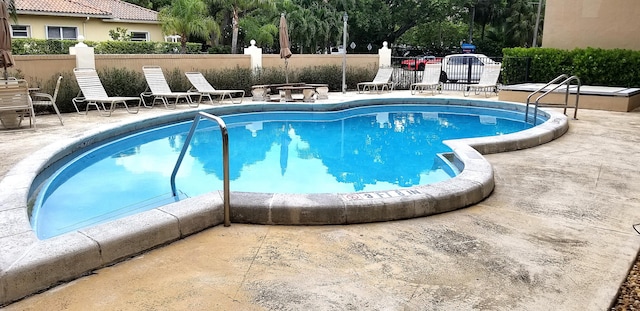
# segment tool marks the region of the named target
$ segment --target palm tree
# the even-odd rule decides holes
[[[527,0],[514,0],[508,4],[505,23],[506,35],[507,40],[509,40],[506,45],[515,46],[528,46],[532,38],[536,15],[532,4]]]
[[[240,26],[245,32],[245,38],[254,39],[259,46],[264,46],[273,47],[275,43],[276,39],[278,35],[278,27],[270,21],[264,16],[260,15],[261,16],[247,16],[240,20]]]
[[[158,17],[161,23],[162,29],[165,34],[177,34],[181,36],[181,53],[185,53],[188,36],[194,36],[206,38],[219,36],[220,32],[220,26],[210,17],[205,15],[207,8],[206,4],[201,0],[174,0],[170,6],[164,8],[159,12]]]
[[[308,46],[310,39],[316,32],[314,22],[315,22],[315,18],[307,8],[298,7],[297,9],[290,12],[287,17],[288,27],[290,34],[290,38],[292,42],[292,45],[296,45],[299,49],[298,53],[302,54],[304,47]]]
[[[232,42],[231,53],[236,55],[237,51],[238,38],[239,32],[240,18],[254,10],[261,8],[264,9],[270,9],[276,6],[274,0],[208,0],[221,5],[231,13],[232,21]]]
[[[9,13],[9,14],[13,21],[17,23],[17,15],[15,3],[15,0],[0,0],[0,1],[4,2]]]
[[[312,2],[307,5],[295,4],[291,2],[285,2],[280,8],[287,13],[287,19],[289,26],[290,37],[293,45],[299,48],[299,53],[303,53],[303,50],[308,50],[309,53],[315,53],[320,47],[326,48],[336,42],[342,35],[342,14],[337,12],[334,6],[324,2]]]
[[[475,14],[474,21],[480,25],[481,29],[481,39],[484,39],[486,26],[492,24],[497,20],[498,20],[503,13],[503,0],[477,0],[475,10]]]
[[[316,17],[315,20],[317,32],[315,36],[312,37],[313,51],[314,52],[319,48],[317,47],[327,48],[340,37],[341,33],[334,30],[340,29],[343,24],[341,19],[342,15],[338,13],[334,7],[324,2],[312,4],[311,10]]]

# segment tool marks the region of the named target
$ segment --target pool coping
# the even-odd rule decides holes
[[[640,88],[615,87],[601,86],[581,85],[579,97],[579,109],[591,109],[611,111],[626,112],[632,111],[640,106]],[[501,87],[498,97],[499,100],[526,103],[528,96],[534,91],[544,86],[542,83],[524,83]],[[565,102],[565,93],[568,87],[565,85],[549,94],[541,103],[552,104],[559,104]],[[569,88],[570,99],[568,104],[574,103],[577,90],[577,85],[571,85]],[[544,92],[558,86],[557,84],[553,84],[544,89]],[[532,103],[536,98],[532,98]]]
[[[183,111],[115,125],[102,126],[86,133],[80,137],[66,139],[47,146],[15,165],[0,182],[0,247],[3,251],[0,255],[0,306],[81,276],[149,250],[223,223],[223,210],[222,191],[213,192],[127,217],[44,240],[38,240],[29,223],[27,213],[29,192],[33,181],[38,174],[57,160],[82,148],[107,138],[161,124],[191,119],[201,110],[220,115],[236,112],[254,112],[279,110],[332,111],[367,105],[387,104],[390,99],[397,100],[398,104],[424,103],[425,98],[385,98],[321,103],[275,103],[257,102]],[[534,147],[560,137],[568,130],[567,117],[557,112],[543,111],[550,116],[548,121],[534,128],[509,135],[444,141],[453,151],[456,163],[465,166],[461,173],[453,179],[429,185],[412,187],[405,190],[380,191],[345,194],[277,194],[231,192],[231,223],[279,224],[294,225],[349,224],[405,219],[431,215],[459,209],[482,201],[493,192],[494,180],[492,165],[481,155]],[[439,97],[427,99],[430,104],[478,106],[522,111],[525,105],[508,102]]]

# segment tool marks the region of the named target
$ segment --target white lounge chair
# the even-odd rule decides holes
[[[412,96],[418,92],[422,92],[425,90],[431,89],[433,95],[435,95],[435,91],[440,85],[441,63],[435,63],[433,64],[426,64],[423,74],[422,81],[418,83],[414,83],[410,85],[410,89]],[[440,90],[441,93],[441,87]]]
[[[208,97],[210,102],[213,103],[214,102],[212,96],[219,96],[219,104],[227,97],[231,102],[231,103],[235,103],[232,94],[236,94],[241,96],[235,98],[240,100],[236,103],[242,103],[245,94],[245,90],[219,90],[214,88],[206,79],[200,72],[186,72],[185,74],[188,79],[192,85],[192,88],[186,92],[196,92],[199,96],[198,103],[200,103],[203,97]]]
[[[391,80],[393,69],[392,67],[380,67],[377,73],[372,82],[361,82],[357,84],[357,89],[358,93],[362,93],[367,90],[372,91],[382,92],[386,89],[389,91],[393,90],[394,83]]]
[[[116,96],[112,97],[108,96],[95,69],[91,68],[74,68],[74,74],[80,90],[77,97],[73,98],[72,102],[78,114],[83,114],[87,114],[90,106],[94,106],[102,116],[110,116],[118,103],[122,103],[128,112],[133,114],[138,113],[142,100],[137,97],[128,97]],[[126,102],[137,101],[137,106],[135,110],[130,109]],[[84,113],[78,108],[78,103],[86,103],[86,107]],[[105,104],[110,104],[110,109],[105,108]],[[101,107],[104,112],[100,111]]]
[[[35,106],[52,106],[60,121],[61,125],[64,125],[61,115],[57,106],[56,101],[62,78],[64,77],[59,76],[57,80],[53,95],[53,96],[49,94],[40,92],[31,92],[30,95],[32,99],[32,104],[35,108]]]
[[[489,97],[488,96],[489,91],[498,92],[498,80],[501,70],[501,63],[496,63],[492,64],[487,64],[483,66],[483,70],[480,76],[479,84],[472,84],[467,86],[466,90],[463,91],[464,96],[469,96],[472,90],[473,90],[477,96],[481,90],[485,92],[485,97]]]
[[[141,93],[140,96],[145,107],[152,108],[156,101],[157,100],[161,100],[167,109],[175,109],[178,101],[182,98],[185,100],[190,107],[198,107],[199,103],[194,104],[191,98],[192,95],[197,95],[192,92],[173,92],[167,82],[162,70],[159,66],[143,66],[143,72],[148,86],[145,92]],[[153,101],[149,107],[144,100],[144,97],[153,97]],[[174,99],[173,105],[170,105],[169,98]]]

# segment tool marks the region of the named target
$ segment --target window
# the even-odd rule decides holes
[[[75,27],[50,26],[49,26],[47,26],[47,39],[57,39],[72,40],[76,40],[77,38],[77,28]]]
[[[11,29],[12,33],[11,34],[13,38],[30,38],[30,26],[24,25],[11,25]]]
[[[467,65],[471,62],[472,65],[483,65],[482,63],[477,57],[473,56],[455,56],[451,58],[449,62],[452,64],[457,65]]]
[[[134,31],[130,32],[130,40],[133,41],[149,41],[149,39],[148,32],[132,32]]]
[[[451,57],[449,61],[449,64],[456,65],[462,65],[467,64],[467,58],[462,56],[453,56],[455,57]]]
[[[179,39],[182,37],[178,35],[169,35],[164,37],[166,43],[167,42],[179,42]]]

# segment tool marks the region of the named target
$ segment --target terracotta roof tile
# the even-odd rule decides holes
[[[146,21],[157,21],[157,12],[119,0],[15,0],[16,8],[18,12],[40,13],[49,15],[53,14],[66,15],[98,16],[111,19]]]
[[[158,13],[155,11],[148,9],[126,2],[118,0],[75,0],[90,3],[95,6],[107,10],[112,14],[114,18],[119,18],[125,20],[133,20],[156,21]]]

